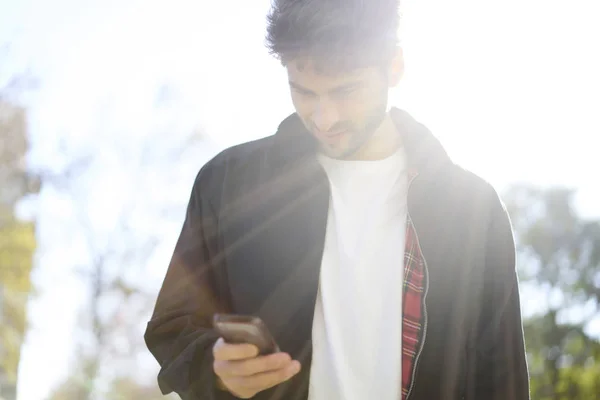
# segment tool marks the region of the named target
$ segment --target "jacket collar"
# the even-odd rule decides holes
[[[402,137],[406,152],[410,174],[422,174],[434,171],[451,162],[450,158],[437,138],[422,124],[417,121],[406,111],[394,107],[389,110],[393,121]],[[305,159],[314,158],[317,148],[317,143],[312,135],[305,127],[298,115],[293,113],[281,122],[275,135],[275,158],[284,164]]]

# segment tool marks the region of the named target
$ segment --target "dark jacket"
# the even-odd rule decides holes
[[[226,400],[234,397],[215,388],[211,349],[217,337],[211,329],[212,315],[217,312],[257,315],[265,321],[282,349],[302,362],[302,372],[286,383],[257,395],[256,399],[306,399],[310,366],[312,321],[317,291],[329,202],[328,180],[315,158],[315,142],[295,114],[283,121],[275,135],[227,149],[215,157],[200,170],[193,187],[185,221],[145,336],[146,344],[161,366],[157,381],[163,393],[176,392],[185,400]],[[394,108],[390,113],[404,141],[410,169],[418,172],[408,191],[408,209],[425,261],[427,283],[418,358],[415,363],[409,400],[524,400],[530,397],[515,262],[515,250],[509,218],[495,190],[483,180],[453,163],[434,136],[405,112]]]

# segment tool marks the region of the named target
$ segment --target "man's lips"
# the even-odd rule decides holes
[[[337,132],[333,132],[335,133],[327,132],[318,132],[317,135],[319,137],[323,140],[329,142],[333,142],[338,140],[344,136],[349,132],[347,131],[341,131]]]

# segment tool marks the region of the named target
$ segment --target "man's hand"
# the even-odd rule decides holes
[[[278,353],[265,356],[258,356],[258,350],[255,345],[245,344],[227,344],[221,337],[213,346],[214,362],[213,369],[225,388],[238,398],[247,399],[251,398],[260,392],[275,386],[290,379],[300,371],[300,362],[293,360],[287,353]]]

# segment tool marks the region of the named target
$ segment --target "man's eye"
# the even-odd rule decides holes
[[[295,88],[292,88],[292,91],[297,94],[306,97],[310,97],[314,96],[314,94],[310,92],[303,90]]]
[[[342,97],[348,96],[351,95],[357,91],[357,87],[349,87],[351,88],[344,89],[336,92],[337,96]]]

